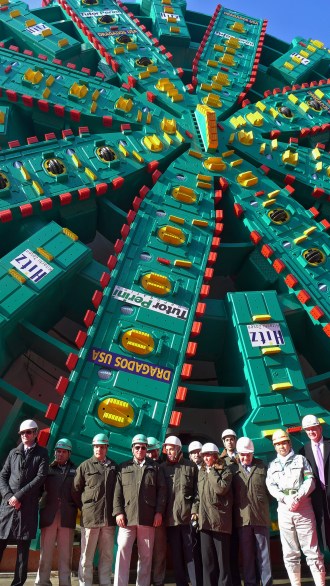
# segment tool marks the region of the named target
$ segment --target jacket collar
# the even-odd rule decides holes
[[[53,462],[51,462],[49,466],[53,468],[56,468],[60,466],[58,464],[55,459]],[[74,465],[73,463],[69,458],[64,466],[71,467],[75,466]],[[62,465],[61,467],[63,467]]]
[[[93,455],[90,459],[91,462],[97,464],[102,464],[102,462],[101,462]],[[109,458],[106,456],[104,461],[107,462],[109,462]]]
[[[158,463],[156,462],[151,458],[147,456],[146,456],[144,460],[144,465],[149,466],[150,466],[151,463],[153,466]],[[127,463],[130,464],[128,463],[134,464],[139,466],[140,464],[136,461],[135,460],[133,456]]]
[[[15,452],[20,454],[24,456],[25,452],[24,446],[22,442],[16,447]],[[29,449],[30,450],[32,450],[38,445],[36,441]]]
[[[324,453],[324,462],[325,464],[330,454],[330,442],[329,438],[322,436]],[[307,452],[309,452],[309,455],[313,457],[314,459],[314,454],[312,445],[312,441],[310,439],[305,446],[305,450],[307,447]]]

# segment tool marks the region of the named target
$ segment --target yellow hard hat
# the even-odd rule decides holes
[[[287,431],[281,430],[283,429],[279,429],[275,431],[272,436],[272,441],[274,445],[284,441],[290,441],[290,437]]]

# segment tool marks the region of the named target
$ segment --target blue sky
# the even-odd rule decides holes
[[[286,41],[291,41],[294,37],[298,36],[320,40],[328,47],[330,47],[330,0],[275,0],[271,1],[267,0],[251,0],[250,2],[242,0],[226,0],[223,4],[226,8],[239,11],[247,15],[268,20],[267,33]],[[188,0],[188,8],[197,12],[204,12],[211,15],[218,3],[216,0]],[[30,0],[29,4],[31,8],[40,6],[42,0]]]
[[[294,37],[298,36],[315,39],[322,41],[326,46],[330,48],[330,30],[329,26],[330,18],[330,0],[251,0],[250,2],[242,0],[225,0],[222,5],[233,10],[236,10],[250,16],[252,16],[268,20],[267,33],[286,41],[291,41]],[[207,0],[203,2],[200,0],[188,0],[188,6],[191,10],[202,11],[208,14],[212,14],[218,2],[214,0]]]

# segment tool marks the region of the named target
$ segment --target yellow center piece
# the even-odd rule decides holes
[[[115,427],[122,428],[127,426],[131,424],[134,418],[134,411],[132,406],[128,402],[112,397],[103,400],[99,405],[98,410],[98,416],[100,420],[104,423]]]
[[[141,282],[142,287],[146,290],[155,294],[162,295],[167,295],[171,290],[171,284],[170,280],[166,277],[160,274],[154,273],[148,273],[142,277]]]
[[[127,331],[123,334],[121,342],[124,348],[130,352],[141,355],[146,355],[152,352],[154,348],[154,341],[153,337],[149,334],[145,332],[133,329]]]
[[[159,229],[158,234],[159,238],[163,241],[174,246],[181,246],[185,241],[185,235],[181,229],[170,226],[165,226]]]
[[[193,189],[188,187],[182,186],[177,186],[179,187],[174,187],[172,191],[172,196],[177,200],[183,202],[181,203],[191,204],[195,203],[196,199],[196,194]]]
[[[158,137],[154,134],[155,135],[148,135],[143,138],[143,142],[146,147],[152,152],[159,152],[163,150],[163,144]]]

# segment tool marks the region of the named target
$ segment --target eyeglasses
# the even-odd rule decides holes
[[[33,435],[31,434],[35,433],[36,430],[24,430],[20,432],[19,431],[19,435]]]
[[[138,450],[137,451],[141,450],[146,451],[147,449],[147,447],[145,446],[134,446],[134,450]]]

